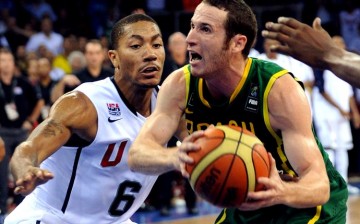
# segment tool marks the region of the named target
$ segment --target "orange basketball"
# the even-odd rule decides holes
[[[199,196],[216,206],[221,207],[239,207],[246,199],[248,191],[255,191],[260,190],[264,187],[256,182],[258,177],[268,177],[270,172],[270,164],[267,152],[260,140],[252,133],[239,127],[223,125],[205,130],[205,136],[195,141],[201,145],[201,150],[188,153],[195,160],[194,164],[186,166],[186,170],[190,175],[189,180],[192,187]]]

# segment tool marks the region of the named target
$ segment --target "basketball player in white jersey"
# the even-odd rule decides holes
[[[49,117],[36,128],[27,140],[17,147],[11,161],[11,170],[16,180],[15,193],[27,195],[23,202],[5,219],[5,224],[20,223],[49,223],[53,224],[78,223],[84,224],[117,223],[134,223],[129,219],[141,205],[148,195],[157,177],[133,172],[129,168],[127,162],[128,151],[145,120],[153,110],[157,93],[156,88],[160,80],[165,56],[161,32],[155,21],[146,15],[136,14],[124,18],[114,25],[111,35],[112,49],[108,54],[115,69],[115,76],[100,81],[82,84],[73,91],[64,95],[53,105]]]

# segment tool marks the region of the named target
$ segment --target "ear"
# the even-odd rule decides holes
[[[233,52],[242,52],[245,47],[245,46],[247,42],[247,38],[246,36],[241,34],[238,34],[234,36],[231,41],[231,47]]]
[[[119,61],[117,52],[114,50],[109,50],[108,52],[108,56],[112,63],[114,67],[114,68],[118,68],[119,66]]]

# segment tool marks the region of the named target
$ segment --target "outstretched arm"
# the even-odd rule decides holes
[[[279,17],[277,23],[269,22],[265,25],[267,30],[262,31],[262,37],[273,39],[280,41],[281,45],[272,45],[271,50],[289,55],[313,67],[330,70],[340,78],[360,88],[360,55],[342,49],[334,44],[329,34],[321,26],[320,18],[316,18],[313,22],[313,27],[311,27],[306,24],[300,22],[293,18]]]
[[[72,133],[83,134],[72,130],[84,130],[93,131],[94,127],[96,128],[96,112],[91,103],[87,100],[83,94],[77,93],[70,93],[61,98],[58,102],[55,103],[47,119],[42,122],[31,134],[27,140],[23,142],[16,148],[14,153],[10,162],[10,168],[16,182],[16,187],[14,191],[17,194],[21,194],[26,195],[32,192],[36,186],[44,183],[53,178],[53,174],[49,171],[40,168],[40,163],[60,148],[64,144],[68,141]]]

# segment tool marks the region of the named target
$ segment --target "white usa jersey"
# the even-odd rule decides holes
[[[6,219],[6,223],[19,223],[84,224],[106,224],[131,223],[130,218],[142,204],[148,195],[157,177],[134,172],[129,169],[127,159],[130,146],[138,134],[146,118],[136,112],[133,107],[130,107],[123,95],[117,88],[112,77],[100,81],[81,84],[76,90],[84,93],[95,106],[98,116],[98,128],[95,140],[84,147],[80,141],[70,141],[42,163],[41,168],[49,170],[54,174],[54,178],[46,183],[37,187]],[[151,108],[155,106],[157,92],[154,88],[151,101]],[[69,146],[69,144],[76,144],[76,146]]]

